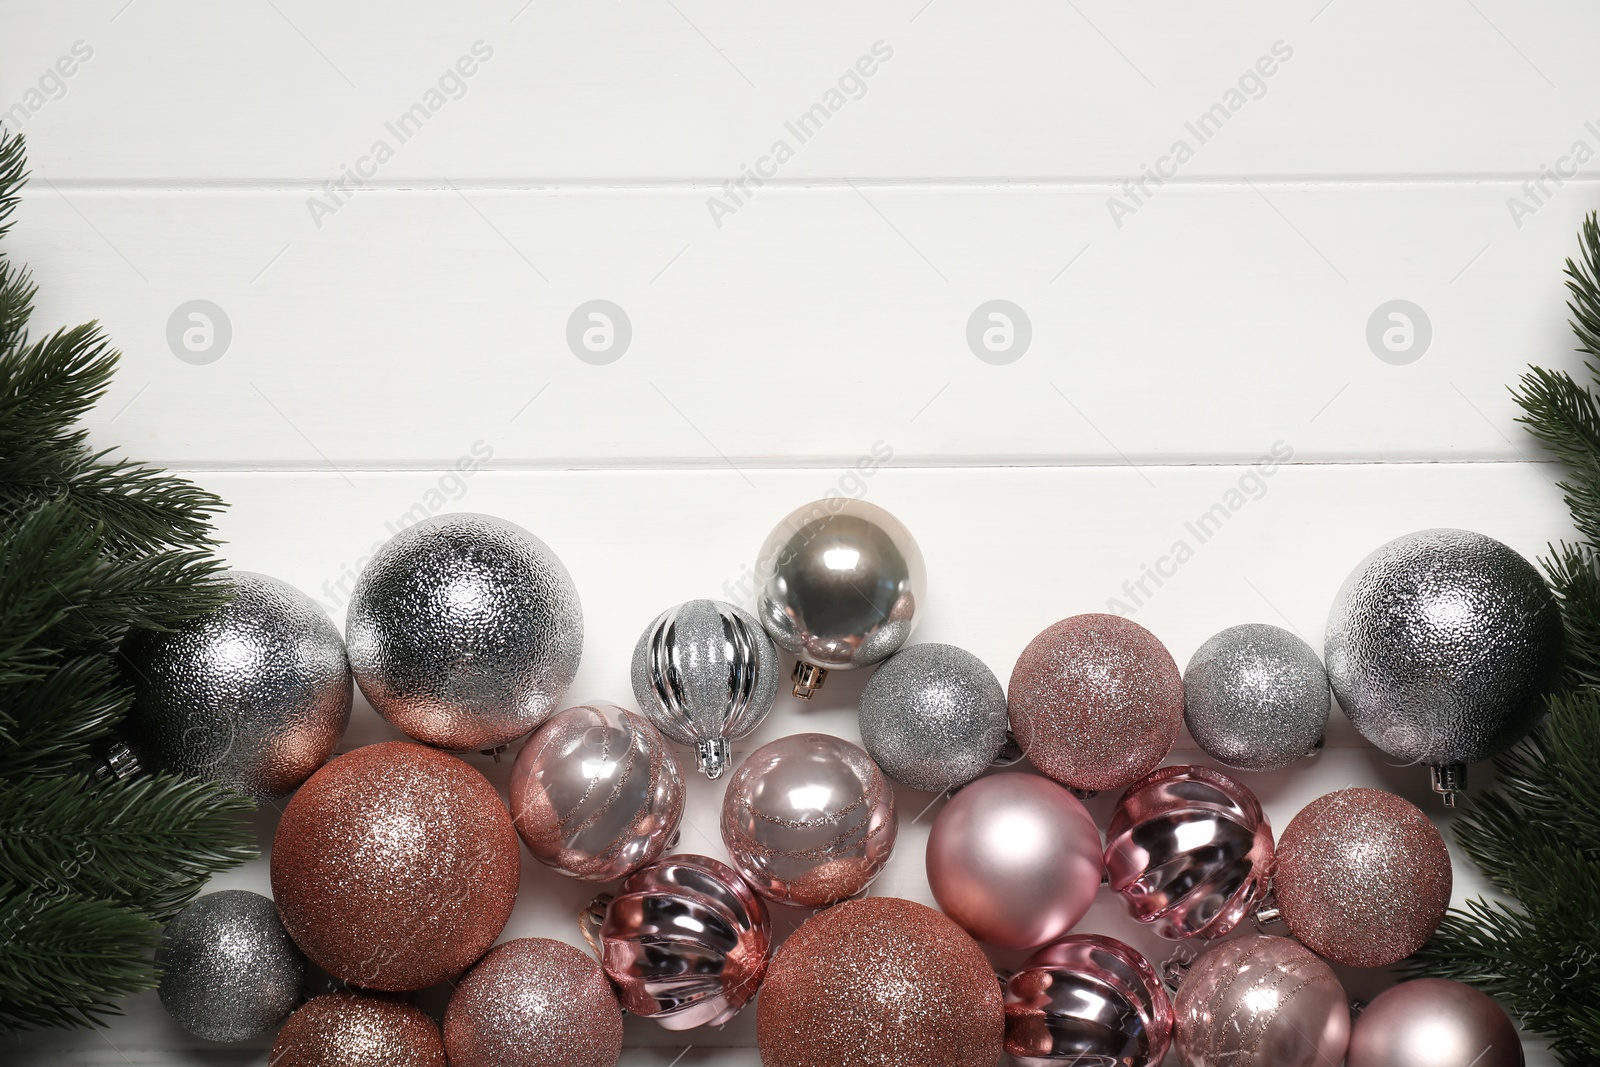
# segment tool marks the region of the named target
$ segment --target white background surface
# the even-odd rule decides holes
[[[1590,54],[1600,18],[1590,4],[1457,0],[1181,4],[1074,2],[737,5],[717,0],[346,4],[6,0],[0,17],[0,118],[28,136],[34,178],[7,251],[38,273],[41,327],[98,318],[126,356],[112,393],[90,418],[96,442],[183,470],[233,503],[220,526],[231,562],[287,579],[326,602],[337,619],[360,561],[408,514],[480,509],[527,525],[563,556],[584,598],[589,643],[572,698],[628,699],[626,660],[641,627],[667,604],[706,594],[735,599],[762,535],[788,509],[831,490],[870,497],[908,522],[928,556],[932,604],[918,639],[963,644],[1005,678],[1022,645],[1056,618],[1106,607],[1277,444],[1293,462],[1255,482],[1229,522],[1137,609],[1182,664],[1209,634],[1243,621],[1288,625],[1318,647],[1328,602],[1352,564],[1387,538],[1432,525],[1472,527],[1532,555],[1569,530],[1551,467],[1538,463],[1505,390],[1525,363],[1574,367],[1559,268],[1596,193],[1600,76]],[[190,1039],[146,996],[107,1032],[28,1036],[5,1055],[25,1064],[262,1064],[267,1043],[239,1050]],[[1323,757],[1280,774],[1247,776],[1279,830],[1311,798],[1351,783],[1393,788],[1440,816],[1421,769],[1392,767],[1337,716]],[[625,1065],[755,1065],[753,1011],[722,1030],[675,1036],[631,1020]],[[578,938],[572,916],[591,893],[528,862],[509,936]],[[862,677],[836,676],[810,708],[786,697],[743,749],[803,728],[851,736]],[[1031,320],[1032,345],[1007,366],[980,361],[966,343],[967,318],[989,299],[1012,300]],[[597,297],[625,309],[634,338],[616,362],[592,366],[567,348],[568,316]],[[874,892],[930,900],[920,860],[933,797],[901,789],[901,846]],[[1365,337],[1373,310],[1395,298],[1421,306],[1432,343],[1406,366],[1380,361]],[[180,361],[168,343],[168,317],[196,298],[221,307],[233,338],[214,363]],[[386,129],[479,41],[491,54],[403,145]],[[892,53],[804,144],[786,129],[880,41]],[[384,137],[395,151],[363,189],[317,219],[307,203]],[[1203,144],[1188,128],[1277,45],[1291,51]],[[794,155],[717,224],[707,203],[782,138]],[[1184,138],[1194,152],[1174,177],[1117,219],[1108,202]],[[723,854],[715,829],[720,785],[694,779],[683,847]],[[1167,954],[1103,897],[1083,925]],[[360,700],[345,747],[392,735]],[[216,882],[266,892],[266,858]],[[1457,854],[1455,902],[1483,892],[1478,874]],[[1353,995],[1372,996],[1387,976],[1343,971]],[[1578,176],[1527,195],[1522,184],[1557,166]],[[80,42],[93,55],[57,81],[47,73]],[[475,448],[491,460],[468,479],[446,473]],[[883,470],[850,473],[875,447],[894,454]],[[508,766],[469,756],[503,786]]]

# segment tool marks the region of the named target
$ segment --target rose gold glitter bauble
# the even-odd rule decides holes
[[[439,1027],[429,1016],[410,1004],[373,996],[333,993],[313,998],[295,1011],[282,1028],[268,1059],[268,1067],[446,1067],[446,1058]]]
[[[1022,749],[1040,771],[1071,788],[1100,791],[1125,787],[1154,769],[1171,749],[1183,724],[1184,694],[1179,671],[1169,652],[1151,632],[1119,615],[1084,614],[1064,619],[1041,632],[1024,650],[1013,669],[1008,690],[1008,706],[1014,734]]]
[[[1183,1067],[1331,1067],[1342,1062],[1350,1036],[1350,1015],[1345,991],[1329,965],[1292,939],[1263,935],[1249,935],[1217,943],[1201,955],[1183,976],[1173,1005],[1174,1039]]]
[[[594,959],[568,944],[544,938],[523,938],[508,942],[492,950],[462,979],[449,1000],[444,1019],[444,1041],[451,1067],[614,1067],[620,1056],[623,1034],[622,1014],[608,982]]]
[[[1382,967],[1412,955],[1432,936],[1448,907],[1452,885],[1452,865],[1441,834],[1416,806],[1391,793],[1371,788],[1351,788],[1328,794],[1307,805],[1290,823],[1279,843],[1274,892],[1286,923],[1299,940],[1323,957],[1348,966]]]
[[[505,806],[484,776],[454,756],[410,742],[388,742],[355,749],[324,766],[293,796],[278,826],[271,855],[271,887],[286,929],[307,957],[334,976],[358,986],[389,991],[420,989],[454,976],[472,964],[498,937],[512,911],[521,870],[517,838]]]
[[[974,941],[950,919],[923,905],[897,898],[869,898],[843,903],[814,915],[789,937],[775,957],[758,1001],[758,1044],[763,1067],[995,1067],[1000,1058],[1005,1025],[999,986],[990,963]]]

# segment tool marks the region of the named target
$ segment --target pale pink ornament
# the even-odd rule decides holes
[[[1230,932],[1265,896],[1275,868],[1271,827],[1256,797],[1248,788],[1222,772],[1199,766],[1163,766],[1130,787],[1116,805],[1108,829],[1105,863],[1109,886],[1121,895],[1133,919],[1150,925],[1159,936],[1175,940],[1191,937],[1218,938]]]
[[[954,794],[937,817],[928,840],[925,862],[930,887],[942,910],[978,940],[1009,948],[1029,948],[1062,936],[1085,915],[1102,881],[1101,836],[1083,804],[1062,787],[1038,775],[1010,772],[978,779]]]
[[[1077,935],[1056,940],[1035,952],[1007,982],[1005,991],[1006,1051],[1024,1067],[1068,1067],[1073,1064],[1107,1064],[1119,1067],[1153,1067],[1161,1062],[1170,1044],[1172,1013],[1169,998],[1152,966],[1140,953],[1119,940],[1097,935]]]
[[[1505,1011],[1489,996],[1462,983],[1438,978],[1421,978],[1395,985],[1375,998],[1361,1013],[1354,1026],[1348,1052],[1347,1067],[1524,1067],[1525,1057],[1519,1033]]]
[[[1350,1036],[1349,1004],[1343,988],[1328,963],[1294,940],[1266,935],[1248,935],[1218,943],[1203,952],[1184,975],[1174,1002],[1174,1038],[1183,1067],[1328,1067],[1342,1062]]]
[[[643,715],[608,703],[569,708],[552,717],[526,741],[514,762],[510,785],[510,806],[516,830],[536,859],[571,877],[595,882],[617,879],[658,857],[665,850],[681,819],[685,797],[682,777],[665,739]]]

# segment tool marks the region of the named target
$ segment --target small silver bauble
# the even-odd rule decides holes
[[[713,780],[721,775],[729,762],[729,745],[754,731],[768,714],[776,693],[778,663],[775,647],[754,617],[729,603],[701,598],[678,605],[657,617],[639,638],[632,660],[632,688],[644,714],[670,739],[697,749],[699,770]]]
[[[793,511],[770,532],[758,555],[756,573],[763,584],[757,614],[777,646],[799,657],[794,674],[794,695],[807,698],[822,685],[828,670],[854,669],[880,662],[898,650],[910,636],[926,597],[926,572],[920,549],[907,528],[888,511],[862,500],[837,497],[815,501]]]
[[[1431,529],[1393,540],[1364,559],[1345,581],[1329,614],[1324,655],[1333,691],[1353,723],[1370,742],[1391,755],[1433,767],[1436,787],[1448,804],[1464,782],[1464,765],[1498,754],[1526,734],[1544,714],[1544,699],[1557,681],[1562,661],[1563,625],[1557,602],[1537,570],[1515,551],[1496,540],[1464,530]]]
[[[864,688],[859,706],[859,724],[865,748],[886,774],[907,786],[940,793],[971,781],[992,764],[1005,743],[1008,722],[1005,692],[991,670],[973,654],[951,645],[934,643],[905,647],[879,666]]]
[[[352,595],[347,624],[350,661],[363,694],[382,716],[415,739],[451,750],[484,750],[505,744],[535,729],[553,712],[576,674],[583,644],[583,618],[577,591],[564,565],[542,541],[517,525],[491,516],[463,513],[429,518],[397,534],[376,553],[364,569]]]
[[[277,578],[236,570],[227,575],[235,595],[213,614],[168,633],[135,632],[123,643],[122,656],[136,694],[127,720],[142,758],[174,772],[212,779],[261,800],[290,793],[330,757],[343,734],[351,710],[353,691],[343,640],[328,614],[305,594]]]
[[[300,1000],[304,975],[304,959],[281,925],[273,900],[244,890],[226,890],[200,897],[188,905],[167,925],[158,944],[154,960],[162,973],[158,994],[171,1017],[188,1032],[212,1041],[242,1041],[264,1036],[281,1023]]]
[[[1186,726],[1202,750],[1228,767],[1259,771],[1283,768],[1312,752],[1321,743],[1330,711],[1331,697],[1326,673],[1315,652],[1294,634],[1266,623],[1233,626],[1211,637],[1194,653],[1183,675]]]

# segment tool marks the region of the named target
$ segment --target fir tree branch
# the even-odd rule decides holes
[[[0,688],[0,781],[12,781],[21,777],[66,774],[86,764],[94,748],[109,741],[114,726],[123,719],[133,697],[110,658],[102,655],[78,655],[51,663],[41,675]]]

